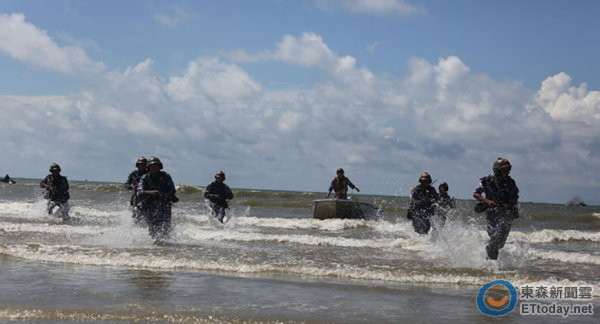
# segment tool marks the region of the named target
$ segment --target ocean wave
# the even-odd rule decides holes
[[[0,202],[0,209],[2,212],[1,216],[7,216],[11,217],[18,216],[22,216],[28,218],[36,218],[41,216],[45,214],[46,202],[42,200],[40,200],[33,202],[24,202],[20,201],[16,202]]]
[[[407,247],[413,245],[423,244],[422,242],[403,238],[373,239],[361,239],[340,237],[320,236],[301,234],[273,234],[233,231],[228,231],[208,229],[204,229],[197,227],[188,227],[180,231],[185,240],[200,241],[232,241],[255,242],[273,242],[291,244],[297,244],[313,246],[329,246],[344,247],[367,248],[378,248]]]
[[[248,217],[237,217],[232,220],[232,224],[243,226],[251,226],[264,228],[287,229],[312,230],[318,230],[330,232],[335,232],[353,229],[368,228],[380,234],[388,234],[412,232],[412,225],[407,222],[373,221],[358,219],[334,219],[320,220],[312,218],[270,218]]]
[[[176,185],[176,189],[178,194],[187,194],[200,193],[204,191],[204,188],[200,187],[185,185]]]
[[[9,232],[36,233],[42,233],[63,235],[63,236],[76,234],[87,235],[94,235],[101,234],[105,228],[97,226],[73,226],[69,225],[45,224],[17,223],[12,223],[0,222],[0,231]]]
[[[555,230],[543,229],[545,230],[530,232],[526,232],[514,231],[510,233],[509,240],[515,240],[533,243],[546,243],[577,240],[583,241],[600,242],[600,232],[583,231],[575,230]]]
[[[584,215],[574,216],[572,219],[573,222],[578,223],[597,223],[600,218],[600,213],[593,213],[590,215]]]
[[[235,203],[238,205],[254,207],[273,207],[296,208],[311,208],[311,202],[303,201],[297,201],[293,200],[289,201],[279,200],[239,200]]]
[[[51,219],[51,217],[46,213],[47,203],[43,198],[32,202],[6,202],[0,203],[1,217],[17,217],[27,219]],[[112,210],[101,209],[77,205],[71,205],[70,212],[70,217],[78,217],[84,219],[100,219],[109,220],[115,218],[122,218],[122,215],[130,213],[125,206],[110,206]],[[107,205],[102,205],[103,209],[107,207]]]
[[[120,183],[87,182],[69,181],[70,185],[70,190],[71,192],[82,189],[87,190],[109,192],[119,193],[128,191],[124,186],[124,184]]]
[[[310,192],[280,191],[266,191],[260,190],[238,189],[234,190],[236,197],[241,198],[252,197],[259,198],[272,199],[276,198],[281,199],[301,199],[305,200],[309,199],[313,197],[319,197],[323,194],[319,194]]]
[[[530,258],[537,258],[555,260],[562,262],[572,263],[574,264],[579,263],[600,265],[600,256],[584,253],[571,252],[559,251],[553,250],[549,251],[537,249],[530,249],[528,252]]]
[[[367,225],[365,220],[340,219],[322,220],[311,218],[269,218],[247,217],[234,218],[233,223],[240,226],[250,226],[266,228],[287,229],[298,229],[307,230],[314,229],[328,231],[338,231],[346,229],[362,227]]]
[[[471,271],[462,273],[455,269],[392,269],[372,267],[361,267],[342,265],[335,267],[324,267],[305,265],[299,265],[252,263],[236,261],[193,259],[181,257],[150,255],[136,255],[126,251],[117,252],[67,245],[48,246],[39,244],[17,245],[0,246],[0,254],[31,261],[94,266],[102,266],[170,271],[210,271],[243,274],[253,274],[270,273],[303,276],[323,277],[356,280],[375,281],[422,285],[420,284],[480,286],[499,277],[518,285],[532,284],[561,285],[595,286],[595,283],[579,282],[574,282],[567,280],[555,281],[551,278],[542,279],[530,277],[516,271],[486,270],[475,272]],[[593,289],[594,296],[600,296],[599,289]]]

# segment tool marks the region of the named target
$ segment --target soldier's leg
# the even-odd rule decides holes
[[[441,211],[443,212],[439,212],[436,217],[437,226],[438,224],[440,228],[444,227],[445,223],[447,218],[446,213],[445,211]]]
[[[138,207],[137,206],[133,206],[132,209],[132,217],[134,220],[134,224],[138,225],[142,225],[143,224],[143,220],[144,218],[142,210]]]
[[[488,217],[488,227],[487,231],[490,238],[488,245],[486,246],[486,250],[489,259],[495,260],[498,258],[499,250],[503,248],[510,231],[511,225],[511,221],[505,218],[498,214],[494,214],[493,217]]]
[[[511,228],[512,222],[512,220],[507,218],[503,218],[500,222],[498,226],[497,237],[497,245],[499,249],[503,248],[507,239]]]
[[[69,218],[69,214],[70,206],[67,201],[63,203],[59,203],[58,205],[57,216],[63,219],[64,220],[68,220]]]
[[[157,219],[156,230],[155,235],[158,237],[165,238],[169,236],[171,228],[171,207],[170,203],[166,203],[161,205],[159,209],[160,211]]]
[[[419,234],[426,234],[429,232],[431,225],[430,220],[426,218],[419,215],[413,215],[412,221],[414,230]]]
[[[214,218],[218,218],[219,212],[219,205],[215,203],[211,202],[210,205],[212,211],[212,215]]]
[[[48,215],[52,215],[53,211],[53,210],[56,206],[56,203],[54,201],[50,200],[48,200],[47,205],[47,209]]]
[[[158,227],[157,223],[159,211],[157,207],[156,206],[152,206],[152,207],[147,208],[144,213],[144,219],[148,227],[149,233],[152,238],[155,238],[157,231],[157,227]]]
[[[223,223],[223,222],[225,215],[225,208],[223,207],[219,207],[218,214],[218,218],[219,222]]]

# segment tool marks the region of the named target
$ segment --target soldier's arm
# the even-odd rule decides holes
[[[490,206],[493,206],[497,204],[493,201],[482,196],[480,192],[476,191],[473,194],[473,196],[476,200],[481,201]]]
[[[148,196],[150,192],[149,190],[146,190],[145,185],[145,174],[140,180],[136,191],[136,195],[141,198],[144,198]]]
[[[127,179],[125,183],[124,182],[124,187],[128,190],[133,190],[133,174],[130,174]]]

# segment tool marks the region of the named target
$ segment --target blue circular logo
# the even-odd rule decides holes
[[[479,291],[477,298],[477,306],[482,313],[489,316],[502,316],[514,310],[515,309],[518,297],[516,289],[511,283],[505,280],[495,280],[484,285]],[[500,301],[488,296],[486,299],[486,294],[489,289],[496,285],[500,285],[505,287],[508,291],[508,295],[503,296]]]

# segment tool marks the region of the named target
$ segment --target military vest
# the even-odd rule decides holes
[[[334,190],[337,196],[338,195],[346,195],[348,191],[348,185],[349,181],[347,177],[343,176],[340,180],[340,177],[335,177],[334,180]]]

